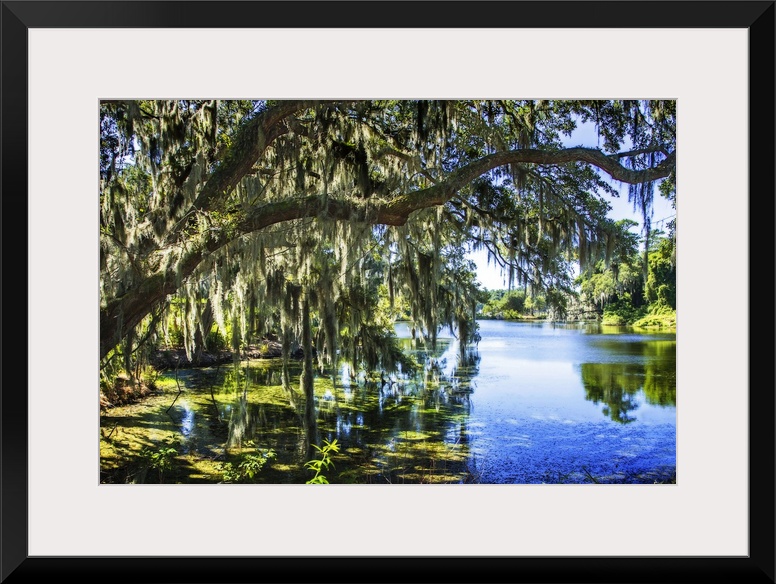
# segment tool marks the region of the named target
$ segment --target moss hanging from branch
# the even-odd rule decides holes
[[[510,284],[548,285],[562,280],[565,264],[576,250],[583,266],[611,253],[612,246],[599,196],[611,194],[592,170],[594,166],[632,185],[631,198],[645,214],[652,204],[652,183],[674,172],[675,154],[671,138],[675,121],[674,104],[642,101],[566,102],[527,100],[463,100],[308,102],[283,101],[143,100],[101,104],[101,170],[100,217],[101,355],[105,354],[154,307],[166,305],[169,296],[185,301],[182,325],[187,351],[204,335],[203,306],[209,300],[218,329],[232,333],[236,347],[261,328],[255,319],[273,320],[298,343],[302,330],[298,299],[289,287],[318,286],[332,297],[309,306],[318,323],[319,356],[336,357],[338,348],[353,358],[389,347],[369,325],[375,315],[373,299],[349,310],[343,306],[352,287],[372,299],[377,282],[385,282],[391,311],[396,301],[408,303],[414,323],[433,341],[441,323],[461,328],[452,305],[468,302],[449,277],[451,257],[474,237],[509,273]],[[597,120],[606,150],[560,147],[559,134],[573,128],[573,116]],[[617,152],[628,132],[634,151]]]

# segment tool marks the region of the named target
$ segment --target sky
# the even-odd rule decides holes
[[[500,269],[492,263],[488,265],[486,249],[478,252],[472,252],[467,255],[477,264],[477,277],[482,287],[490,290],[507,288],[506,280],[508,273],[502,274]],[[610,181],[613,187],[621,192],[619,198],[608,197],[611,207],[609,217],[615,220],[627,218],[639,223],[633,230],[639,233],[643,222],[640,211],[634,211],[632,203],[628,199],[628,184]],[[654,197],[652,221],[652,229],[665,229],[666,223],[676,214],[669,201],[662,196],[656,189]],[[566,147],[581,146],[599,148],[597,135],[593,124],[585,124],[578,127],[572,135],[564,140]]]

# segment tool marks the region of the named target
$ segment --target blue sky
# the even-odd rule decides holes
[[[477,277],[482,286],[490,290],[507,288],[506,278],[509,274],[502,274],[499,268],[487,262],[487,253],[484,249],[479,252],[473,252],[468,255],[477,265]],[[634,230],[640,233],[642,221],[640,212],[634,212],[632,203],[628,199],[628,185],[612,181],[609,181],[612,186],[620,192],[619,198],[608,198],[612,208],[608,215],[615,220],[628,218],[638,223]],[[595,148],[599,147],[597,135],[592,123],[579,126],[571,136],[563,140],[567,147],[582,146]],[[667,221],[674,217],[675,213],[668,200],[661,196],[656,189],[653,206],[652,225],[654,229],[664,229]],[[609,175],[602,173],[605,178]]]

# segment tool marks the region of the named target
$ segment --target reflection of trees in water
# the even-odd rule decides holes
[[[315,403],[319,434],[316,438],[338,439],[343,453],[328,478],[334,482],[341,473],[352,472],[359,482],[380,476],[411,482],[423,482],[432,474],[441,477],[463,476],[466,470],[469,435],[468,417],[472,403],[470,397],[475,388],[473,380],[479,372],[480,355],[475,347],[468,347],[462,353],[448,343],[440,343],[436,352],[415,346],[411,351],[420,367],[416,370],[384,374],[385,383],[350,376],[348,368],[343,368],[343,377],[332,380],[329,375],[316,377]],[[252,441],[264,448],[274,448],[278,454],[275,464],[297,467],[306,461],[303,445],[313,438],[306,433],[303,418],[304,405],[283,390],[282,373],[279,362],[255,367],[224,368],[219,374],[216,395],[228,426],[227,448],[239,448]],[[299,367],[292,367],[292,386],[298,383]]]
[[[252,418],[249,413],[247,397],[244,395],[240,395],[232,406],[228,422],[229,426],[229,433],[226,448],[237,447],[241,447],[243,443],[253,434],[250,431],[253,426],[252,422]]]
[[[676,380],[675,341],[655,341],[645,344],[645,354],[659,358],[648,360],[645,366],[644,392],[648,404],[663,406],[676,406]]]
[[[479,366],[481,358],[476,345],[467,345],[456,350],[457,342],[455,347],[447,345],[435,352],[415,348],[414,357],[420,365],[420,373],[415,375],[413,379],[416,385],[426,389],[438,386],[445,388],[449,393],[471,393],[474,386],[472,382],[479,372]]]
[[[643,354],[645,357],[667,359],[675,364],[676,340],[655,340],[642,343],[643,349]]]
[[[465,351],[463,357],[452,351],[446,352],[448,345],[443,345],[435,352],[416,347],[406,347],[421,366],[416,371],[384,375],[374,383],[360,382],[347,384],[347,393],[341,388],[325,392],[320,400],[319,417],[324,436],[328,439],[338,438],[344,452],[350,452],[351,459],[359,460],[360,481],[390,481],[425,482],[431,476],[463,476],[468,454],[468,416],[471,406],[469,394],[473,386],[471,380],[478,372],[480,358],[475,348]]]
[[[637,418],[630,414],[638,408],[637,395],[642,390],[647,404],[661,406],[675,406],[676,396],[676,382],[675,359],[669,358],[672,344],[675,348],[675,343],[657,343],[644,343],[645,354],[662,355],[665,359],[651,359],[645,363],[587,363],[580,365],[581,376],[587,400],[596,404],[604,403],[602,412],[612,420],[621,423],[630,423]],[[658,344],[666,345],[661,347],[654,347]]]
[[[586,363],[581,365],[581,375],[586,394],[586,399],[596,404],[603,403],[603,413],[613,420],[620,423],[630,423],[636,419],[629,414],[638,408],[636,401],[636,395],[642,386],[643,366],[635,364],[626,364]]]
[[[223,370],[219,392],[219,401],[224,404],[225,418],[228,425],[228,436],[225,444],[226,448],[241,448],[250,440],[269,448],[281,448],[285,451],[297,450],[288,446],[291,441],[295,444],[300,433],[301,415],[295,400],[283,388],[282,370],[279,363],[263,364],[240,367],[230,367]],[[278,404],[278,396],[284,396]],[[269,395],[274,390],[274,394],[271,400]]]

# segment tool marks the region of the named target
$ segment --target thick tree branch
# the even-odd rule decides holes
[[[448,200],[461,188],[483,174],[498,167],[510,164],[527,164],[558,165],[576,162],[582,162],[594,165],[607,173],[616,180],[631,184],[635,184],[654,181],[669,176],[675,165],[675,153],[671,153],[665,160],[655,167],[642,170],[627,169],[617,161],[603,154],[600,150],[583,148],[572,148],[558,151],[549,151],[526,149],[496,153],[486,156],[451,173],[448,179],[429,188],[402,195],[391,201],[385,214],[395,222],[386,220],[386,224],[401,225],[414,210],[443,204]]]
[[[444,204],[460,189],[479,176],[497,167],[514,163],[552,165],[580,162],[591,164],[606,172],[616,180],[633,184],[666,178],[675,167],[675,152],[656,167],[642,170],[627,169],[597,149],[572,148],[558,151],[546,151],[527,149],[490,154],[451,173],[447,179],[429,188],[407,193],[382,201],[371,199],[356,201],[314,195],[275,202],[254,208],[237,223],[234,235],[228,237],[221,231],[209,238],[205,244],[188,253],[181,262],[178,269],[152,275],[121,297],[110,300],[100,315],[101,340],[100,357],[104,357],[120,341],[125,331],[135,326],[157,305],[177,290],[178,282],[188,277],[206,257],[240,236],[257,231],[278,223],[309,217],[319,217],[339,220],[398,226],[404,224],[415,211]],[[251,148],[251,155],[241,155],[231,162],[224,163],[238,174],[246,172],[254,162],[249,160],[257,152]],[[292,106],[290,102],[285,109],[274,111],[271,117],[276,122],[305,105]],[[216,181],[220,185],[235,185],[238,178],[224,176]],[[272,134],[265,133],[252,146],[256,146]],[[201,204],[208,205],[212,199],[205,197]]]
[[[659,152],[665,155],[665,156],[669,156],[669,152],[667,148],[663,146],[655,146],[657,147],[643,148],[639,149],[625,152],[620,152],[609,156],[612,158],[622,158],[641,155],[642,154],[654,153]]]
[[[216,169],[206,183],[193,204],[193,209],[206,210],[211,208],[214,202],[230,192],[251,169],[253,165],[266,148],[279,136],[286,132],[287,128],[280,122],[301,110],[316,106],[320,101],[283,101],[259,114],[247,122],[238,132],[231,147],[224,154],[223,161]]]
[[[257,115],[240,128],[231,146],[224,152],[221,163],[210,176],[190,208],[183,216],[188,218],[192,217],[195,211],[205,211],[215,209],[219,202],[223,202],[243,177],[250,172],[253,166],[266,149],[280,136],[288,131],[285,120],[296,113],[323,103],[337,103],[312,100],[288,100],[271,107]],[[187,225],[189,221],[181,221],[177,227],[169,234],[166,240],[169,244],[176,239]]]

